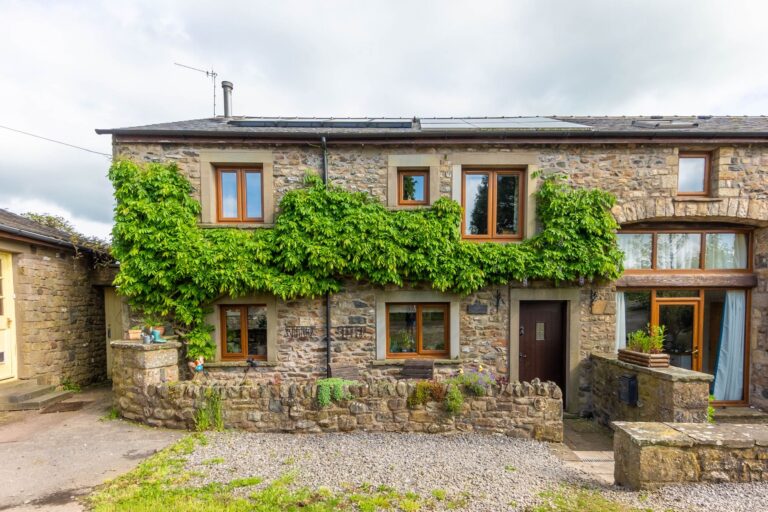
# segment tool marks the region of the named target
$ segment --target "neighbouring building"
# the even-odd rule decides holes
[[[96,131],[112,135],[115,156],[142,162],[175,162],[194,187],[194,196],[201,204],[200,227],[264,228],[273,225],[283,193],[301,185],[306,169],[323,172],[323,143],[327,148],[327,177],[329,182],[352,191],[365,191],[392,209],[426,207],[442,196],[459,201],[464,208],[463,237],[483,243],[514,243],[533,235],[537,228],[535,197],[538,181],[534,171],[563,172],[574,187],[603,188],[618,197],[613,213],[620,225],[619,242],[626,255],[624,276],[610,284],[561,287],[541,282],[511,282],[462,297],[418,286],[383,288],[349,280],[330,300],[332,362],[358,365],[361,370],[377,376],[395,370],[405,357],[434,357],[443,372],[465,364],[483,364],[515,380],[546,379],[562,386],[568,411],[587,413],[591,408],[590,353],[611,354],[625,344],[627,334],[651,322],[665,325],[673,364],[715,374],[714,395],[722,404],[768,404],[768,117],[588,117],[371,119],[227,117]],[[325,376],[326,366],[324,299],[283,301],[270,295],[219,298],[209,318],[218,349],[208,368],[242,372],[248,359],[258,359],[259,372],[284,378]]]
[[[0,390],[38,389],[34,385],[41,385],[40,393],[64,382],[83,385],[106,378],[107,328],[105,321],[105,289],[114,296],[114,290],[109,288],[114,277],[114,268],[96,266],[93,250],[80,244],[69,233],[51,228],[4,210],[0,209]],[[25,388],[12,388],[19,384],[30,384]],[[122,334],[122,319],[119,331],[119,338]]]

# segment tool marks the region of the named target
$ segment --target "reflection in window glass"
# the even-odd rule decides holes
[[[657,236],[657,263],[656,267],[660,269],[695,269],[700,267],[701,239],[701,235],[697,233],[659,233]]]
[[[267,310],[266,306],[249,306],[247,311],[248,333],[248,354],[251,356],[262,357],[266,357],[267,351]]]
[[[743,233],[708,233],[706,236],[706,247],[705,268],[710,269],[743,269],[747,268],[747,236]]]
[[[222,211],[222,217],[227,218],[238,218],[238,193],[237,174],[234,172],[220,172],[221,191],[222,203],[221,207]]]
[[[650,269],[652,265],[652,239],[653,235],[649,233],[645,234],[617,234],[619,248],[624,252],[624,269]]]
[[[520,175],[498,174],[497,177],[496,202],[496,235],[514,235],[518,233],[519,219],[519,199]]]
[[[395,304],[389,305],[389,352],[394,353],[415,353],[417,349],[416,345],[417,325],[417,310],[415,305]]]
[[[446,316],[446,309],[442,306],[436,306],[424,305],[422,308],[422,350],[429,351],[447,351],[445,326]]]
[[[225,309],[226,341],[226,353],[234,354],[238,354],[242,353],[241,313],[240,309]]]
[[[257,219],[262,218],[262,174],[259,172],[248,172],[244,174],[246,182],[246,218]]]
[[[651,303],[650,296],[650,291],[632,292],[629,291],[624,293],[625,299],[625,323],[626,327],[625,332],[627,336],[632,333],[638,330],[645,330],[650,321]]]
[[[465,234],[470,235],[488,235],[489,183],[489,178],[488,174],[464,174],[465,184],[466,215],[465,230]]]
[[[679,160],[679,171],[678,192],[687,193],[703,193],[706,188],[706,158],[702,157],[681,157]]]
[[[700,294],[699,290],[695,289],[694,290],[678,289],[673,290],[656,290],[656,298],[698,298]]]
[[[422,202],[426,202],[426,175],[422,174],[404,174],[402,177],[402,189],[403,197],[401,198],[403,201]]]

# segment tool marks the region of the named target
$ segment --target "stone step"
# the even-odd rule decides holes
[[[714,418],[716,423],[739,424],[768,424],[768,413],[752,407],[726,407],[722,408],[715,408]]]
[[[73,393],[70,391],[52,391],[45,394],[39,395],[18,403],[0,403],[0,411],[25,410],[34,410],[41,409],[50,405],[67,399],[71,397]]]
[[[0,386],[0,404],[11,404],[20,403],[48,393],[54,390],[54,386],[37,384],[36,382],[20,381],[21,382],[11,383],[7,385]]]

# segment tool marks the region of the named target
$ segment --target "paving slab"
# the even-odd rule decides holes
[[[185,432],[144,427],[121,420],[104,420],[112,404],[111,389],[101,388],[84,391],[74,396],[71,400],[88,401],[81,410],[44,414],[35,411],[20,412],[4,416],[0,422],[0,481],[4,482],[0,490],[0,510],[68,512],[82,510],[76,498],[89,493],[96,486],[132,469],[142,460],[180,438]]]

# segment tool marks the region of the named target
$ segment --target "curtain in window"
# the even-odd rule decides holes
[[[743,381],[744,359],[746,299],[744,291],[735,290],[726,292],[721,329],[718,355],[715,369],[714,394],[716,400],[741,400],[743,396]]]
[[[745,234],[741,233],[711,233],[706,235],[706,256],[705,265],[707,269],[742,269],[747,268],[747,238]]]
[[[700,264],[701,243],[701,235],[697,233],[661,233],[657,235],[657,267],[661,269],[690,269],[699,268]]]
[[[616,325],[615,340],[616,350],[626,348],[626,317],[625,294],[623,291],[616,291]]]
[[[624,252],[624,269],[651,269],[652,239],[653,234],[647,234],[618,234],[617,238],[619,247]]]

